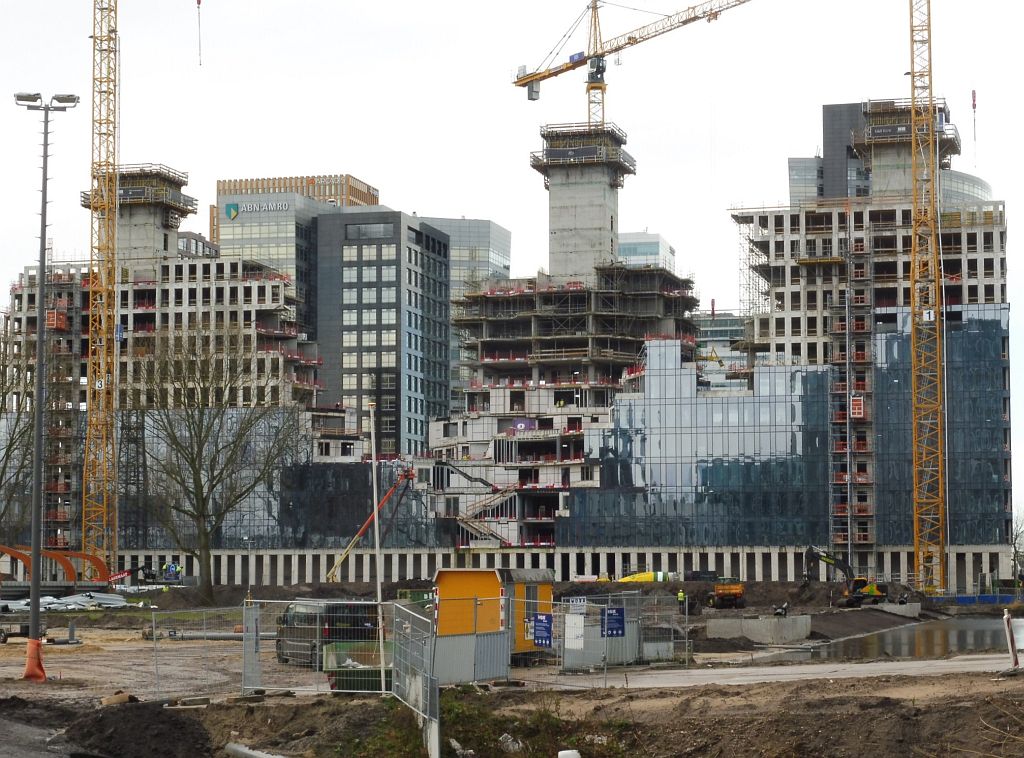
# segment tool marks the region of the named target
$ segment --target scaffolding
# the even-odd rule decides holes
[[[46,396],[44,402],[45,421],[43,475],[43,545],[46,550],[63,550],[78,549],[80,538],[74,527],[80,520],[81,484],[81,452],[82,436],[80,402],[81,354],[81,315],[78,304],[81,293],[80,281],[74,274],[52,269],[46,273],[48,294],[45,309]]]

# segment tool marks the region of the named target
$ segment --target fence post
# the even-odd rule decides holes
[[[202,647],[203,663],[203,672],[205,686],[208,690],[210,679],[210,669],[208,657],[209,653],[209,643],[207,625],[207,611],[202,611],[203,631],[203,643]]]
[[[158,645],[158,634],[156,622],[156,612],[151,610],[152,623],[151,628],[152,632],[153,646],[154,685],[155,690],[158,695],[161,694],[159,681],[159,657],[157,645]]]
[[[473,632],[474,636],[473,641],[473,680],[477,681],[478,663],[477,647],[478,623],[478,618],[479,600],[475,595],[472,599],[473,609]]]

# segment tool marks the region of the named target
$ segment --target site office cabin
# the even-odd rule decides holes
[[[494,632],[509,629],[512,635],[510,648],[513,654],[537,652],[533,639],[533,613],[552,613],[554,572],[549,569],[489,569],[451,568],[438,570],[434,577],[435,617],[438,636]]]

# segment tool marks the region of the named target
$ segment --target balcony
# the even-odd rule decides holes
[[[854,351],[851,355],[852,362],[857,363],[867,363],[870,359],[868,351]],[[846,351],[841,351],[832,354],[831,363],[842,363],[846,362]]]
[[[846,453],[850,451],[850,447],[846,439],[838,439],[833,442],[832,451],[835,453]],[[854,453],[863,454],[872,452],[867,441],[859,440],[854,442],[852,449]]]
[[[258,322],[255,325],[256,333],[262,335],[287,338],[288,337],[297,337],[298,331],[296,327],[288,327],[281,325],[270,325]]]
[[[852,478],[852,483],[860,485],[868,485],[873,482],[871,474],[864,472],[856,472]],[[850,482],[850,478],[846,472],[835,472],[833,475],[833,484],[846,484]]]

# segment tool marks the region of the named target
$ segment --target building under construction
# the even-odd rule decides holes
[[[182,193],[188,175],[159,164],[122,166],[119,171],[119,279],[115,288],[118,306],[118,520],[121,546],[130,550],[166,541],[151,519],[145,457],[145,410],[158,402],[152,380],[154,359],[169,352],[174,335],[208,335],[211,350],[233,349],[236,355],[253,357],[252,388],[236,401],[315,406],[320,360],[315,344],[301,336],[296,321],[296,306],[288,277],[255,261],[219,259],[216,247],[195,235],[177,234],[182,217],[195,212],[195,200]],[[82,463],[90,279],[88,263],[53,264],[47,268],[45,410],[43,508],[44,548],[61,550],[81,547]],[[26,383],[35,374],[37,267],[28,267],[11,286],[10,316],[11,364]],[[83,193],[82,204],[88,208],[88,193]]]
[[[790,207],[746,209],[732,213],[740,231],[747,333],[737,345],[749,355],[744,372],[752,383],[758,366],[826,366],[829,377],[829,544],[865,572],[906,576],[913,571],[913,546],[910,329],[909,322],[912,227],[910,102],[878,100],[824,108],[824,156],[789,161],[803,170],[807,180],[795,183]],[[947,504],[950,578],[962,589],[982,575],[1008,574],[1007,548],[1011,526],[1009,356],[1005,215],[1002,202],[992,200],[989,185],[976,177],[950,170],[951,157],[960,153],[959,136],[944,101],[935,102],[939,174],[939,242],[944,308]]]
[[[556,515],[567,513],[566,498],[571,490],[597,488],[600,483],[592,453],[584,442],[588,429],[609,424],[616,392],[621,389],[624,375],[635,369],[646,340],[667,336],[686,346],[687,359],[692,361],[697,333],[691,315],[697,304],[690,281],[659,268],[631,268],[610,262],[593,268],[590,285],[540,274],[536,278],[487,282],[487,289],[465,294],[455,323],[465,331],[474,374],[466,391],[466,414],[432,423],[430,441],[438,460],[431,474],[435,511],[460,523],[460,547],[554,547]]]
[[[618,187],[635,166],[621,151],[626,135],[610,125],[544,128],[545,148],[531,163],[546,176],[552,231],[550,277],[492,283],[462,301],[460,324],[471,336],[474,378],[467,392],[466,414],[438,421],[430,429],[435,461],[418,463],[420,489],[429,494],[436,513],[459,523],[459,548],[473,566],[550,566],[560,578],[650,570],[712,570],[749,579],[797,579],[804,575],[803,552],[808,544],[827,544],[866,574],[906,582],[914,572],[909,306],[911,185],[908,102],[874,101],[826,108],[825,156],[797,161],[813,180],[796,184],[792,206],[734,211],[741,237],[743,335],[729,346],[729,366],[694,348],[692,283],[656,271],[618,265],[613,237],[595,231],[614,229]],[[950,582],[960,591],[1009,573],[1010,514],[1008,332],[1004,213],[983,181],[949,168],[960,142],[944,103],[935,105],[942,190],[940,238],[945,303]],[[647,313],[669,318],[660,326],[642,322]],[[583,218],[579,239],[572,238],[571,218]]]

